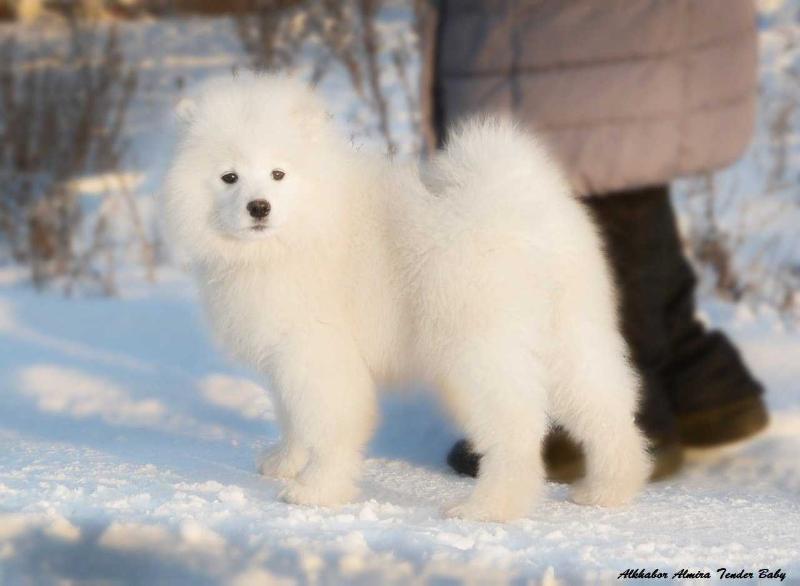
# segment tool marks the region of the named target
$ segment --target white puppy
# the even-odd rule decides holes
[[[262,474],[289,479],[282,498],[291,503],[334,505],[354,499],[364,447],[376,422],[376,387],[411,379],[432,384],[483,457],[475,490],[466,501],[448,510],[449,515],[488,520],[505,520],[525,515],[544,482],[540,446],[550,418],[562,424],[586,448],[588,476],[572,493],[577,502],[611,506],[628,501],[644,483],[650,471],[645,442],[633,419],[637,401],[637,378],[629,363],[617,323],[612,282],[595,228],[536,139],[507,121],[490,118],[470,121],[453,131],[447,147],[422,170],[356,151],[336,130],[316,96],[301,83],[281,76],[246,76],[212,81],[204,87],[193,104],[182,107],[183,132],[165,188],[164,209],[169,234],[190,258],[213,330],[226,348],[269,378],[283,433],[283,443],[261,461]]]

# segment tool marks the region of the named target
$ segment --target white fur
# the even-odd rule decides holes
[[[454,130],[446,150],[433,158],[423,170],[355,150],[338,134],[314,94],[299,82],[280,76],[249,76],[213,81],[203,88],[194,106],[181,108],[185,129],[165,188],[164,209],[169,234],[191,260],[212,327],[224,346],[270,379],[284,436],[281,445],[261,461],[261,473],[289,479],[282,498],[292,503],[334,505],[354,499],[363,450],[376,422],[376,388],[407,379],[428,381],[437,390],[483,458],[475,490],[468,500],[448,510],[450,515],[503,521],[526,514],[544,479],[539,448],[550,416],[585,445],[589,474],[572,495],[581,504],[616,505],[628,501],[644,483],[650,470],[643,437],[633,423],[638,384],[617,326],[613,287],[597,233],[556,166],[533,136],[502,119],[475,119]],[[273,205],[266,231],[252,232],[245,206],[251,199],[265,198]],[[219,176],[234,169],[242,179],[234,186],[224,184]],[[274,167],[287,172],[279,183],[269,176]]]

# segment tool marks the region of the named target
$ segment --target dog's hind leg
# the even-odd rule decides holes
[[[466,501],[447,510],[446,515],[478,520],[505,521],[526,515],[542,488],[544,476],[540,452],[542,439],[546,428],[545,396],[538,365],[526,348],[516,343],[503,343],[495,337],[485,335],[467,342],[447,353],[451,358],[440,382],[447,403],[482,457],[479,475],[473,492]]]
[[[637,404],[638,384],[636,374],[626,361],[624,343],[617,332],[596,331],[584,324],[562,347],[559,382],[551,394],[551,414],[583,447],[587,462],[587,476],[575,486],[572,492],[573,500],[581,504],[608,506],[622,505],[632,499],[645,483],[652,467],[646,450],[646,439],[633,421]]]

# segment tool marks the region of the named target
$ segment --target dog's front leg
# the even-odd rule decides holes
[[[280,354],[273,373],[273,379],[292,434],[291,442],[307,450],[308,462],[296,477],[290,480],[281,496],[285,501],[296,504],[333,506],[348,502],[357,495],[356,482],[359,476],[362,462],[362,451],[372,432],[376,411],[375,389],[372,379],[354,343],[349,338],[337,335],[334,329],[322,327],[318,330],[291,341]]]
[[[262,475],[269,477],[287,480],[294,479],[306,466],[309,460],[308,449],[303,444],[297,433],[292,427],[292,422],[287,413],[280,395],[273,394],[273,401],[280,430],[282,434],[282,438],[278,445],[274,446],[260,454],[257,461],[257,468]]]

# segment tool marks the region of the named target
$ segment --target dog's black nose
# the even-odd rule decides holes
[[[253,200],[247,204],[246,208],[251,216],[256,219],[262,219],[266,218],[272,208],[269,202],[265,200]]]

